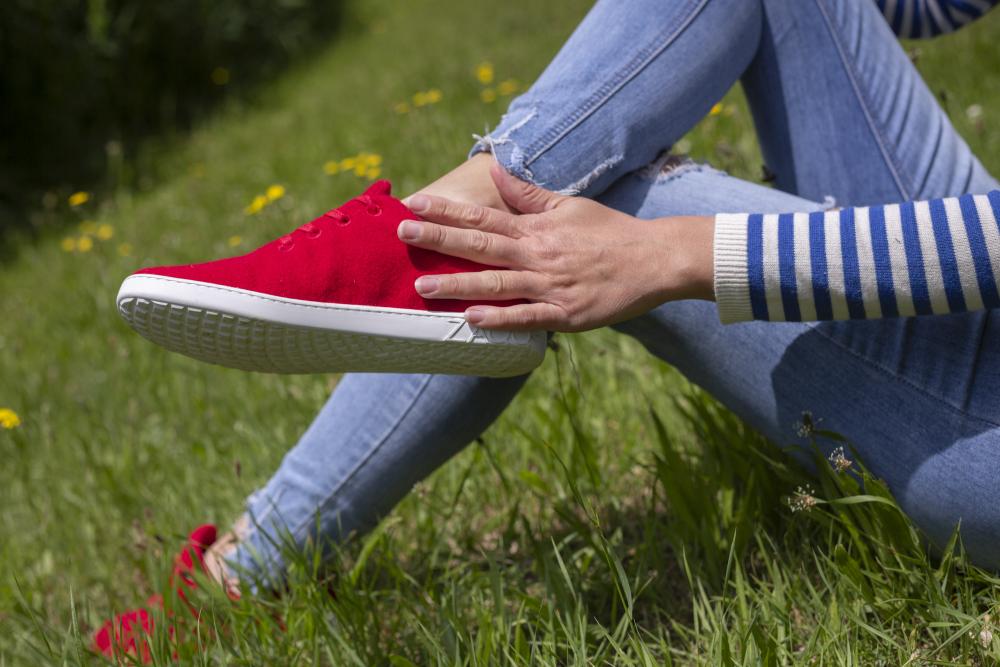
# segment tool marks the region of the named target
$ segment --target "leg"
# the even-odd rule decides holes
[[[526,93],[514,100],[498,127],[475,146],[475,151],[491,150],[512,173],[548,189],[594,197],[623,175],[647,164],[694,126],[740,77],[757,52],[762,18],[760,0],[675,0],[667,3],[654,0],[599,0],[544,72]]]
[[[621,326],[776,441],[786,441],[805,410],[851,439],[874,472],[887,480],[905,508],[934,540],[942,540],[961,519],[966,543],[976,562],[1000,567],[1000,511],[995,509],[998,430],[990,410],[1000,392],[996,339],[1000,328],[993,313],[888,321],[811,325],[752,323],[722,328],[712,304],[680,301]],[[995,184],[953,130],[876,12],[863,0],[849,2],[764,0],[742,5],[763,7],[753,65],[745,78],[766,153],[784,188],[814,196],[833,194],[849,205],[988,189]],[[651,106],[660,112],[683,108],[672,93],[687,90],[683,80],[670,87],[644,87],[636,83],[605,89],[601,75],[564,94],[557,85],[561,73],[571,70],[601,72],[622,64],[588,56],[586,40],[570,40],[563,54],[527,94],[516,102],[496,133],[484,142],[510,171],[544,186],[600,196],[605,203],[642,217],[738,210],[780,211],[815,210],[816,204],[688,166],[660,176],[653,170],[621,176],[632,164],[618,157],[625,147],[643,144],[627,158],[649,158],[654,138],[676,139],[686,127],[668,117],[655,133],[643,121]],[[692,71],[672,57],[679,49],[664,53],[631,81],[667,81],[667,70]],[[878,67],[883,67],[885,92],[876,97]],[[554,110],[539,116],[546,90]],[[710,37],[705,65],[717,54]],[[691,22],[685,34],[698,34],[698,22]],[[736,29],[723,20],[721,32]],[[752,18],[733,24],[750,27]]]
[[[512,131],[532,117],[545,118],[545,136],[538,137],[521,156],[520,168],[549,174],[560,189],[577,180],[580,189],[596,191],[622,174],[645,163],[687,131],[736,80],[755,54],[761,11],[757,0],[686,0],[666,5],[646,0],[625,7],[614,0],[604,0],[595,7],[530,92],[512,105],[506,127],[488,142],[500,155],[517,156]],[[368,527],[393,506],[412,486],[486,428],[513,397],[523,380],[491,381],[471,378],[383,376],[358,375],[345,377],[332,398],[265,488],[249,501],[250,531],[230,558],[237,566],[263,575],[280,573],[278,541],[285,530],[299,543],[308,538],[319,514],[319,531],[325,538]],[[490,160],[478,156],[423,191],[477,203],[501,205],[487,172]],[[572,172],[578,165],[592,172],[583,155],[621,154],[592,176]],[[609,136],[600,131],[610,123],[619,129]],[[617,39],[607,39],[609,25],[617,32]],[[234,542],[228,538],[220,543],[230,549]]]
[[[839,204],[855,206],[983,192],[996,185],[957,132],[886,23],[875,2],[868,0],[762,0],[764,18],[760,46],[742,80],[755,120],[762,151],[780,189],[817,201],[831,195]]]
[[[393,507],[411,488],[484,431],[508,405],[527,377],[492,379],[461,376],[352,374],[345,376],[298,444],[287,454],[270,482],[248,500],[249,531],[229,559],[238,571],[249,572],[262,579],[280,579],[284,568],[280,551],[288,535],[298,546],[312,540],[323,543],[354,531],[367,531]]]
[[[1000,506],[994,501],[1000,493],[1000,425],[995,408],[1000,392],[1000,314],[996,312],[898,320],[888,330],[879,322],[852,322],[844,330],[850,346],[825,327],[799,323],[750,323],[721,326],[713,303],[684,301],[671,303],[616,328],[636,337],[653,353],[673,365],[778,444],[808,444],[795,433],[804,412],[811,412],[825,428],[839,432],[851,441],[868,467],[888,483],[906,512],[937,544],[945,541],[960,520],[965,544],[975,563],[1000,568]],[[752,210],[815,210],[820,205],[763,187],[748,184],[701,167],[686,166],[667,174],[637,173],[624,178],[600,197],[604,203],[645,218],[683,213],[710,214],[733,200]]]
[[[765,24],[760,51],[742,80],[754,114],[764,155],[782,188],[818,200],[829,194],[842,204],[856,205],[988,191],[998,186],[957,132],[872,3],[815,0],[793,3],[764,1]],[[1000,550],[996,546],[998,517],[976,509],[990,506],[998,485],[989,477],[995,463],[989,459],[994,418],[988,402],[997,395],[997,359],[990,342],[996,340],[998,324],[996,311],[971,315],[818,325],[790,346],[773,373],[774,381],[794,386],[793,370],[811,351],[810,339],[873,369],[876,376],[903,378],[925,393],[924,401],[942,400],[948,408],[934,419],[919,420],[924,440],[935,445],[922,457],[894,447],[879,447],[865,456],[897,479],[894,487],[908,511],[938,539],[943,539],[961,516],[966,543],[983,564],[1000,565]],[[889,403],[872,422],[882,433],[900,425]],[[838,372],[826,379],[859,402],[856,386],[845,386]],[[827,420],[849,421],[852,412],[843,404]],[[872,448],[881,434],[869,438]],[[847,433],[848,424],[833,428]],[[785,409],[785,424],[793,411]]]
[[[859,205],[982,191],[994,183],[953,127],[895,38],[874,2],[867,0],[694,0],[672,3],[623,3],[606,0],[598,2],[550,65],[526,93],[514,101],[497,129],[478,143],[474,151],[491,150],[514,175],[551,189],[594,197],[627,173],[646,164],[690,129],[740,76],[755,117],[762,149],[781,189],[819,202],[830,194],[841,204]],[[740,204],[728,202],[723,211]]]

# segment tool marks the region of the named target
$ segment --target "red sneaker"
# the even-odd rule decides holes
[[[201,264],[143,269],[125,279],[117,297],[119,312],[139,334],[169,349],[204,361],[245,370],[283,373],[364,372],[418,372],[502,376],[520,375],[540,364],[545,352],[546,332],[501,332],[484,330],[467,324],[462,313],[471,303],[457,300],[424,300],[412,286],[419,275],[478,271],[486,266],[405,245],[395,232],[402,219],[421,219],[391,195],[389,181],[376,181],[364,194],[248,254]]]
[[[152,660],[151,651],[148,640],[153,631],[153,615],[151,610],[163,606],[162,596],[156,595],[149,597],[146,607],[122,612],[106,623],[94,634],[93,647],[95,651],[111,659],[126,656],[140,659],[143,664],[149,664]],[[192,574],[197,566],[205,572],[204,553],[216,541],[217,533],[215,525],[207,524],[198,527],[190,534],[186,545],[175,558],[170,583],[197,621],[201,613],[188,600],[187,593],[198,586]],[[172,645],[177,638],[175,626],[167,628]]]

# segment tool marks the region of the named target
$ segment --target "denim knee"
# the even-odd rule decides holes
[[[895,491],[904,510],[937,547],[944,547],[956,527],[960,527],[960,539],[972,562],[981,567],[1000,571],[1000,466],[1000,428],[982,422],[976,433],[953,443],[925,459],[919,467],[912,471],[904,488]]]

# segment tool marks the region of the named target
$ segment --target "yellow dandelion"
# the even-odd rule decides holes
[[[492,83],[494,79],[494,68],[491,62],[481,62],[476,69],[476,77],[480,84],[484,85],[488,85]]]
[[[114,235],[114,228],[109,224],[105,223],[98,226],[95,234],[98,239],[102,241],[106,241],[111,239]]]
[[[425,96],[427,104],[434,104],[440,102],[443,97],[443,94],[441,90],[436,88],[433,88],[425,92]]]
[[[341,160],[339,165],[341,170],[350,170],[354,168],[356,164],[356,158],[352,157],[348,157]]]
[[[93,221],[86,220],[81,222],[78,226],[80,233],[86,235],[95,235],[97,228],[97,224]]]
[[[286,190],[284,186],[276,184],[268,187],[265,194],[266,198],[269,202],[275,201],[285,196]]]
[[[378,154],[369,154],[366,160],[368,165],[375,167],[382,165],[383,160],[382,156]]]
[[[365,175],[369,180],[373,180],[377,179],[381,175],[381,171],[380,167],[374,166],[368,168],[365,173]]]
[[[60,245],[61,249],[66,252],[74,252],[77,246],[76,239],[70,237],[66,237],[62,239]]]
[[[267,197],[262,195],[257,195],[253,200],[244,210],[245,215],[253,215],[258,213],[267,205],[268,201]]]
[[[117,251],[120,256],[127,257],[132,254],[132,244],[125,242],[118,245]]]
[[[719,114],[724,110],[724,106],[721,102],[715,104],[711,109],[709,113],[712,117]]]
[[[78,251],[84,253],[88,252],[92,249],[94,244],[92,238],[88,236],[81,236],[77,241],[77,247]]]
[[[216,85],[222,86],[228,84],[230,80],[230,72],[226,67],[219,66],[214,68],[211,74],[211,80]]]
[[[519,89],[519,82],[515,79],[506,79],[498,85],[498,91],[500,95],[511,95]]]
[[[83,191],[79,191],[69,195],[68,202],[71,207],[77,207],[88,202],[90,198],[90,193]]]
[[[335,161],[328,161],[323,165],[323,169],[326,174],[331,175],[337,174],[340,170],[339,163]]]
[[[412,102],[415,107],[423,107],[426,103],[426,98],[425,93],[421,92],[416,92],[412,97]]]
[[[359,176],[363,176],[367,169],[368,168],[366,162],[359,161],[355,164],[354,171],[355,175]]]
[[[394,105],[394,111],[398,114],[403,114],[408,113],[411,109],[410,105],[406,102],[400,102]]]
[[[11,408],[0,408],[0,427],[7,429],[13,429],[21,425],[21,419]]]
[[[496,91],[492,88],[486,88],[480,91],[480,98],[482,102],[486,103],[490,103],[494,102],[497,98]]]
[[[239,246],[242,242],[242,237],[238,235],[234,235],[228,238],[228,246],[233,247]]]

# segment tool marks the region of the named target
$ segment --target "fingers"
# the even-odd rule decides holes
[[[425,222],[407,220],[400,223],[397,232],[400,239],[410,245],[431,250],[493,266],[517,266],[521,251],[516,241],[509,237],[486,232],[476,229],[466,229]]]
[[[485,270],[480,272],[422,276],[415,281],[415,289],[424,298],[480,300],[494,300],[499,301],[523,298],[536,298],[542,291],[539,275],[523,271],[507,271]]]
[[[421,194],[416,194],[403,201],[410,209],[428,221],[444,225],[470,229],[477,229],[485,232],[501,234],[518,238],[517,227],[514,216],[496,209],[459,202],[440,197]]]
[[[484,328],[506,330],[566,330],[565,322],[566,318],[564,311],[560,307],[547,303],[539,302],[504,307],[484,306],[475,306],[466,310],[465,315],[466,319],[470,324]]]
[[[510,174],[500,164],[494,163],[491,167],[491,175],[502,198],[509,206],[522,213],[541,213],[553,209],[563,196],[519,179]]]

